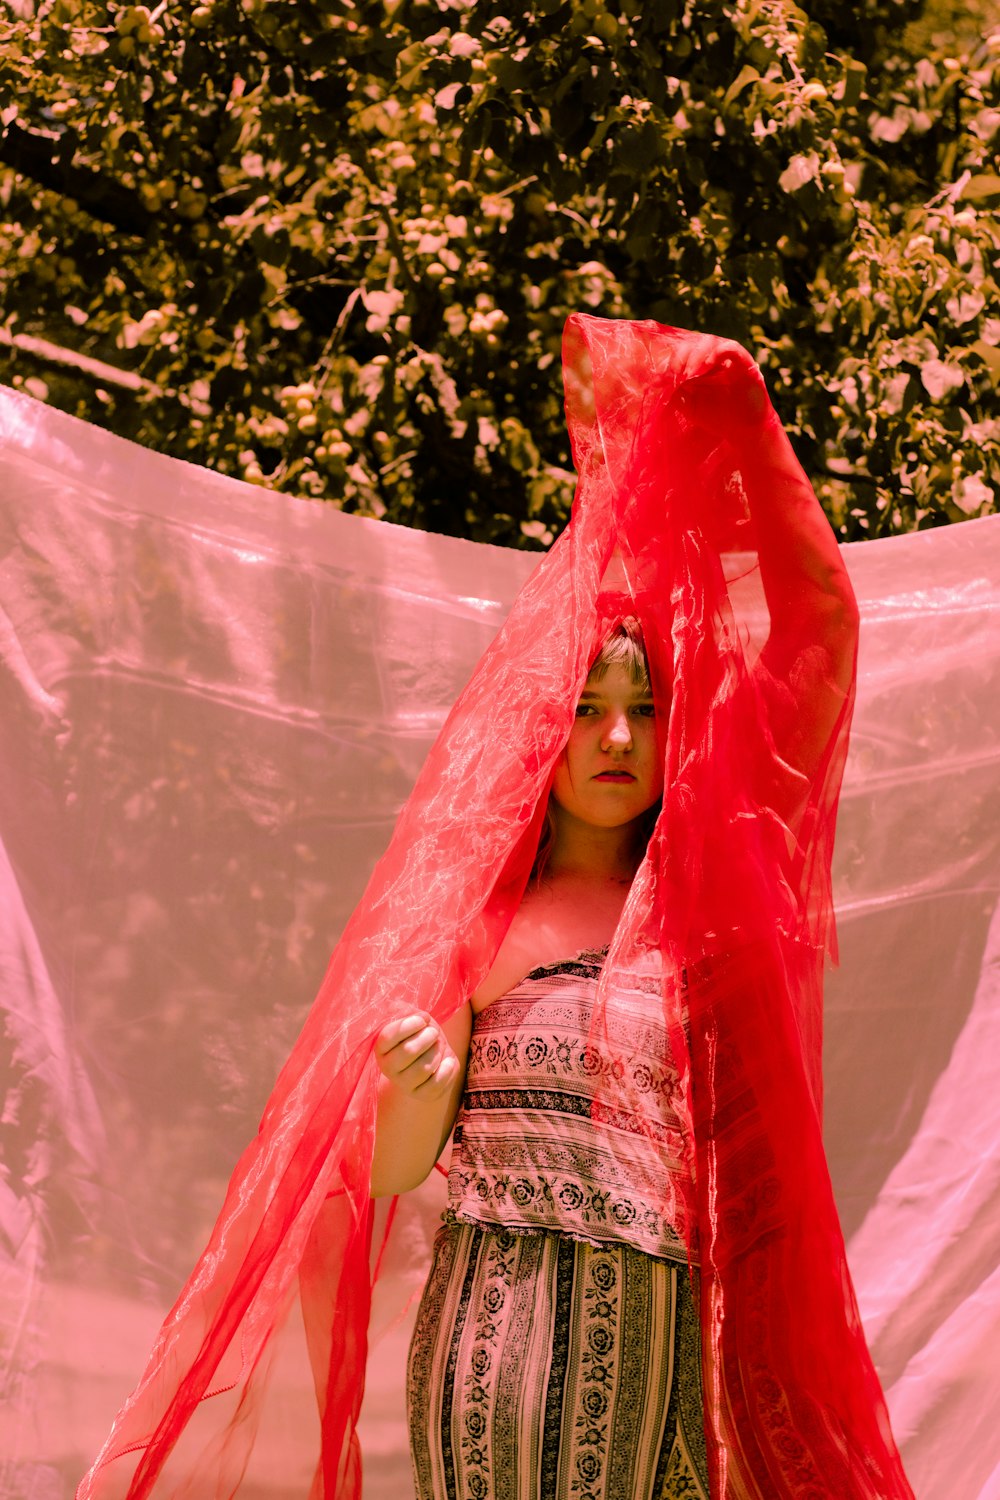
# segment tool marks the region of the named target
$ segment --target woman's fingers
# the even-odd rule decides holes
[[[399,1043],[393,1050],[393,1055],[397,1063],[397,1071],[401,1071],[416,1064],[426,1065],[432,1056],[438,1053],[442,1040],[440,1030],[436,1026],[427,1025],[414,1035]]]
[[[432,1023],[427,1013],[418,1013],[388,1023],[383,1027],[376,1040],[375,1050],[380,1057],[385,1055],[398,1044],[405,1041]]]
[[[424,1013],[388,1023],[379,1034],[375,1048],[377,1060],[383,1075],[407,1092],[418,1093],[424,1098],[432,1098],[443,1093],[454,1082],[459,1065],[439,1025]]]
[[[440,1059],[432,1071],[415,1083],[413,1093],[421,1099],[430,1100],[444,1095],[454,1082],[459,1066],[457,1058],[450,1052]]]
[[[417,1031],[398,1040],[384,1055],[385,1061],[389,1062],[394,1073],[401,1071],[423,1057],[437,1046],[441,1034],[437,1027],[425,1023]]]
[[[742,374],[752,379],[760,379],[760,371],[753,354],[743,346],[732,340],[706,339],[693,346],[681,364],[675,368],[678,385],[726,375]]]
[[[688,377],[678,390],[678,402],[687,417],[694,423],[711,427],[716,424],[724,410],[726,422],[739,428],[759,423],[766,416],[770,403],[762,374],[749,352],[734,345],[735,352],[725,354],[709,367]]]

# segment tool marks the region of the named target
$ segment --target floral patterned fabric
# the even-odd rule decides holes
[[[611,1036],[607,1054],[596,1044],[591,1019],[604,951],[586,951],[569,960],[537,969],[476,1017],[449,1178],[449,1202],[411,1341],[407,1386],[411,1452],[418,1500],[708,1500],[696,1270],[688,1272],[684,1239],[663,1210],[665,1180],[681,1192],[686,1146],[673,1103],[676,1087],[655,984],[634,994],[628,1037]],[[653,1131],[641,1132],[634,1117],[601,1102],[598,1085],[614,1065],[629,1067],[632,1083],[652,1105]]]
[[[524,1230],[548,1230],[595,1245],[630,1244],[648,1254],[673,1261],[688,1261],[684,1239],[662,1204],[681,1197],[688,1168],[686,1143],[674,1106],[676,1087],[658,993],[636,991],[627,1039],[611,1036],[611,1053],[626,1056],[634,1087],[650,1102],[655,1138],[639,1130],[634,1117],[603,1105],[596,1093],[611,1064],[590,1035],[594,995],[605,954],[588,950],[567,961],[533,970],[519,985],[477,1015],[470,1046],[465,1095],[456,1122],[449,1180],[449,1207],[456,1217],[465,1221]],[[664,1194],[665,1180],[674,1191]]]
[[[436,1239],[431,1273],[417,1314],[408,1367],[408,1413],[416,1500],[709,1500],[702,1407],[697,1283],[683,1266],[643,1254],[629,1244],[592,1245],[549,1232],[522,1234],[460,1222],[449,1214]]]

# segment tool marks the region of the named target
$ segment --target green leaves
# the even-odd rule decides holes
[[[920,379],[923,386],[933,401],[940,401],[946,397],[948,393],[962,388],[965,383],[965,373],[959,365],[937,358],[930,358],[920,366]]]
[[[741,69],[738,75],[723,95],[722,106],[724,110],[728,109],[748,85],[759,83],[761,76],[757,68],[747,63]]]
[[[984,208],[1000,204],[1000,176],[993,172],[972,174],[962,187],[961,196],[963,200]]]
[[[778,179],[780,188],[787,193],[796,193],[809,183],[815,181],[820,173],[821,164],[818,152],[810,151],[794,155]]]
[[[965,56],[939,23],[908,53],[898,30],[916,3],[774,5],[760,0],[547,0],[526,8],[405,0],[221,0],[165,9],[54,0],[27,19],[0,19],[0,205],[0,265],[7,325],[122,369],[116,388],[12,352],[6,375],[133,438],[280,490],[314,496],[352,511],[521,547],[548,547],[567,517],[573,493],[559,383],[560,332],[571,310],[661,319],[739,338],[758,353],[775,401],[842,536],[878,535],[995,509],[1000,480],[995,404],[1000,362],[996,48]]]

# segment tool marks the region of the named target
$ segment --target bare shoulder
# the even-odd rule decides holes
[[[600,906],[570,898],[572,893],[559,890],[527,891],[499,949],[493,965],[470,1000],[472,1012],[477,1014],[516,986],[535,968],[574,957],[585,949],[605,946],[611,940],[621,903]]]
[[[549,889],[530,888],[525,893],[497,954],[492,967],[471,998],[472,1012],[477,1013],[521,982],[533,969],[547,962],[553,962],[566,954],[558,945],[566,940],[561,937],[559,912]]]
[[[547,961],[537,956],[540,950],[540,935],[529,922],[521,920],[518,912],[506,935],[491,968],[470,1000],[472,1011],[477,1014],[495,1000],[513,988],[541,963]]]

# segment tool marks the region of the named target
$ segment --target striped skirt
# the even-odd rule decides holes
[[[436,1237],[432,1266],[417,1315],[408,1362],[407,1403],[416,1500],[709,1500],[702,1414],[699,1323],[687,1268],[651,1257],[628,1245],[599,1248],[552,1233],[521,1234],[447,1219]]]

